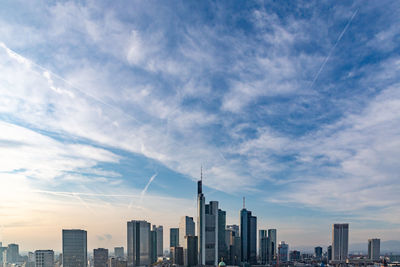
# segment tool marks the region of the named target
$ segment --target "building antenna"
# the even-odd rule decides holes
[[[245,197],[243,197],[243,209],[245,209]]]
[[[203,179],[202,170],[202,164],[201,166],[201,183]]]

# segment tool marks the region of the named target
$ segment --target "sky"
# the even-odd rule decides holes
[[[31,1],[3,0],[0,12],[0,242],[20,244],[20,250],[48,249],[61,250],[61,229],[79,228],[88,230],[88,248],[126,246],[126,224],[128,220],[143,219],[164,227],[164,247],[169,245],[169,227],[178,227],[180,216],[196,216],[196,185],[202,165],[206,201],[218,200],[220,208],[227,211],[227,224],[239,224],[239,211],[242,207],[242,196],[246,197],[246,208],[258,217],[258,229],[278,228],[278,241],[285,240],[291,249],[306,246],[330,245],[332,223],[350,222],[350,243],[367,243],[368,238],[377,237],[383,240],[400,240],[400,15],[399,1],[51,1]]]

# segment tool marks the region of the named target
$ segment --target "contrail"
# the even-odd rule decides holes
[[[328,60],[329,60],[333,51],[336,47],[340,41],[347,30],[352,21],[358,12],[359,8],[355,10],[348,22],[337,39],[334,45],[330,50],[327,57],[325,59],[323,63],[319,69],[312,82],[309,88],[309,90],[311,89],[318,78]]]
[[[148,188],[152,182],[158,174],[159,173],[156,173],[152,176],[151,176],[148,182],[145,187],[142,191],[141,193],[141,197],[140,202],[142,202],[143,198],[145,195],[148,189]]]
[[[47,75],[51,74],[53,76],[64,82],[68,85],[73,89],[79,92],[87,97],[116,111],[117,111],[130,118],[137,122],[140,122],[136,118],[129,114],[125,112],[119,108],[115,106],[105,102],[99,98],[93,95],[88,93],[77,87],[67,80],[61,76],[55,73],[41,65],[21,55],[8,47],[2,42],[0,40],[0,47],[1,47],[6,51],[9,56],[16,60],[20,63],[31,64],[44,71],[45,78],[47,78],[45,72],[49,73]]]

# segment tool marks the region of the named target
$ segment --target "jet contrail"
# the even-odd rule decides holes
[[[0,47],[2,47],[10,57],[14,59],[20,63],[29,64],[33,65],[40,69],[44,71],[43,75],[44,75],[46,79],[49,79],[50,75],[51,75],[66,83],[68,85],[73,89],[79,92],[87,97],[92,99],[93,100],[123,114],[123,115],[127,116],[137,122],[140,122],[136,118],[129,114],[125,112],[118,107],[105,102],[99,98],[93,95],[88,93],[77,87],[67,80],[59,75],[53,72],[39,64],[19,54],[5,45],[4,43],[0,41]]]
[[[141,193],[141,197],[140,201],[142,202],[143,198],[145,195],[148,189],[148,188],[152,182],[158,174],[159,173],[156,173],[152,176],[151,176],[148,182],[145,187],[142,191]]]
[[[309,90],[312,89],[313,86],[316,81],[317,80],[325,65],[331,56],[331,55],[333,51],[336,47],[340,41],[344,34],[347,30],[352,21],[358,12],[359,8],[352,14],[352,15],[348,22],[337,39],[334,45],[330,50],[327,57],[325,59],[323,63],[319,69],[312,82],[309,88]]]

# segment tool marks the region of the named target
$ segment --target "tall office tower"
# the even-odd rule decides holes
[[[282,263],[287,262],[288,260],[289,246],[283,241],[282,240],[278,247],[278,252],[279,262]]]
[[[348,253],[348,240],[349,228],[349,224],[334,224],[332,227],[332,260],[335,261],[344,261],[347,259]]]
[[[219,209],[218,212],[218,256],[217,258],[219,262],[222,258],[225,261],[227,261],[228,255],[228,247],[226,241],[226,211]]]
[[[150,244],[151,246],[150,233],[150,224],[146,221],[141,221],[133,220],[128,222],[127,223],[127,247],[128,265],[129,267],[136,266],[150,265],[150,253],[151,249]]]
[[[332,260],[332,246],[331,245],[327,247],[327,254],[328,262]]]
[[[277,259],[277,230],[275,229],[268,229],[268,242],[269,240],[268,249],[268,256],[267,256],[269,264],[270,263]]]
[[[62,245],[63,263],[63,267],[87,267],[87,232],[84,230],[75,229],[69,230],[62,229]]]
[[[159,226],[155,228],[156,234],[157,232],[157,257],[163,257],[163,252],[164,254],[163,247],[163,226]]]
[[[170,250],[170,252],[172,264],[174,264],[178,266],[180,266],[184,265],[184,261],[183,248],[181,247],[171,247]]]
[[[36,250],[34,254],[35,256],[35,266],[38,267],[54,267],[54,251],[52,250]]]
[[[179,228],[179,246],[185,248],[185,244],[184,240],[185,236],[195,236],[195,224],[193,218],[193,217],[186,216],[182,216],[180,221]]]
[[[201,174],[201,179],[198,183],[198,187],[197,206],[197,225],[198,247],[198,258],[199,256],[198,264],[201,265],[205,265],[205,257],[206,259],[205,252],[205,198],[203,193],[202,192],[202,171]]]
[[[264,265],[267,263],[268,257],[268,247],[269,241],[267,233],[268,233],[267,230],[259,230],[259,256],[260,262],[263,266]]]
[[[302,258],[301,257],[300,251],[294,250],[295,251],[291,251],[289,254],[290,261],[298,261]]]
[[[218,264],[218,201],[210,201],[210,203],[205,205],[205,265],[212,265],[217,266]]]
[[[184,250],[184,266],[190,267],[199,265],[198,264],[198,238],[197,236],[193,236],[187,235],[189,236],[185,236],[184,242],[184,246],[186,247]]]
[[[227,225],[225,230],[226,234],[226,242],[228,249],[228,257],[226,260],[229,266],[230,265],[239,265],[241,256],[240,255],[240,245],[239,226],[237,225]]]
[[[6,263],[17,263],[19,258],[19,246],[16,244],[9,244],[6,251]],[[4,259],[3,260],[4,262]]]
[[[179,245],[179,228],[170,228],[170,247],[178,247]]]
[[[369,239],[368,242],[368,257],[370,260],[377,261],[380,259],[380,239]]]
[[[3,252],[6,256],[6,253],[7,247],[4,247],[0,246],[0,267],[2,267],[3,263]]]
[[[322,260],[322,253],[323,251],[322,247],[318,246],[319,247],[315,247],[314,250],[314,256],[315,258],[320,260],[321,258]]]
[[[97,248],[99,249],[94,249],[93,253],[94,257],[94,267],[107,267],[108,255],[108,249],[102,248]]]
[[[125,258],[124,251],[124,247],[115,247],[114,250],[114,254],[116,259],[123,259]]]
[[[113,257],[108,260],[108,267],[126,267],[128,266],[127,261],[119,259],[117,259]]]
[[[152,264],[156,262],[157,262],[157,234],[156,227],[157,226],[153,225],[153,229],[150,232],[150,263]]]
[[[244,206],[240,213],[240,225],[241,247],[241,261],[244,263],[256,264],[257,260],[256,254],[257,242],[257,220],[256,216],[252,216],[251,211],[246,210]]]

